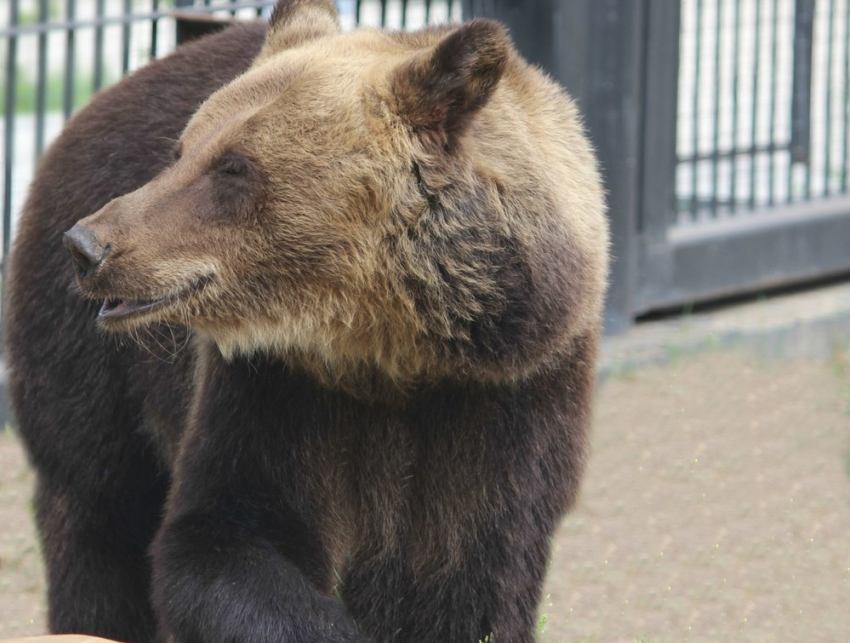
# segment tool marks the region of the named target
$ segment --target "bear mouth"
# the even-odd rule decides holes
[[[175,298],[168,297],[154,300],[143,300],[135,301],[116,298],[105,298],[98,314],[98,319],[103,320],[111,320],[124,319],[137,314],[153,312],[172,302]]]
[[[97,317],[98,321],[107,326],[127,320],[136,320],[161,311],[181,302],[185,302],[205,287],[211,281],[211,277],[205,276],[196,279],[184,288],[177,292],[157,299],[128,299],[107,296],[103,301]]]

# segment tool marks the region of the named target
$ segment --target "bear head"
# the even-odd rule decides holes
[[[175,163],[143,187],[114,200],[70,229],[64,240],[75,260],[81,293],[104,301],[97,322],[106,331],[128,331],[160,321],[187,325],[216,343],[225,357],[263,352],[278,355],[331,383],[379,376],[402,386],[446,377],[493,381],[519,378],[555,363],[576,338],[598,331],[606,273],[607,235],[603,199],[593,155],[572,102],[557,86],[518,57],[503,26],[487,19],[410,33],[369,30],[341,33],[331,0],[281,0],[274,10],[263,50],[249,70],[201,104],[175,145]]]

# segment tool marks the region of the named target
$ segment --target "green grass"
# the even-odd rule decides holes
[[[537,632],[538,636],[542,636],[545,632],[548,621],[548,614],[542,614],[539,619],[537,628]]]
[[[548,617],[545,613],[539,617],[537,628],[537,632],[538,640],[540,640],[540,637],[544,634],[546,626],[548,622]],[[494,643],[492,634],[489,634],[482,639],[477,642],[479,643]]]
[[[18,67],[15,86],[15,106],[14,113],[19,114],[30,114],[36,112],[37,92],[37,82],[28,72]],[[45,82],[45,107],[47,111],[58,111],[64,108],[65,79],[63,72],[50,72]],[[93,75],[88,71],[78,71],[75,75],[73,89],[73,109],[80,108],[88,102],[94,93],[93,84]],[[117,80],[104,68],[104,87]],[[5,116],[5,99],[0,106],[0,116]]]
[[[18,20],[20,25],[29,25],[39,23],[39,10],[36,2],[31,0],[29,3],[25,0],[21,6]],[[49,21],[56,21],[61,19],[63,11],[62,10],[61,0],[51,0],[48,4],[48,9],[47,16]]]
[[[15,113],[34,113],[36,104],[37,84],[29,67],[17,67],[15,89]],[[64,94],[64,72],[49,72],[45,85],[47,111],[57,111],[63,108]],[[74,110],[88,101],[93,93],[92,88],[93,77],[90,73],[77,70],[75,76],[75,83],[73,101]],[[35,3],[23,2],[19,16],[19,24],[23,26],[39,23],[39,12]],[[48,20],[55,21],[62,18],[61,0],[50,0],[48,7]],[[0,108],[0,116],[5,116],[6,101],[4,96]]]

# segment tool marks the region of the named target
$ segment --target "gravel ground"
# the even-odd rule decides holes
[[[593,452],[580,503],[557,536],[543,610],[548,621],[541,640],[550,643],[596,642],[775,641],[837,642],[847,640],[850,623],[850,356],[838,353],[826,361],[769,361],[740,352],[720,350],[672,359],[668,365],[617,374],[602,386],[598,395]],[[43,581],[29,505],[33,476],[27,469],[18,441],[10,433],[0,434],[0,639],[44,632]]]
[[[8,429],[0,434],[0,638],[35,635],[46,632],[46,610],[43,572],[30,503],[35,475],[28,468],[20,443]]]

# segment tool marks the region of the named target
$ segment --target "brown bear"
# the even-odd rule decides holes
[[[50,576],[50,627],[143,642],[154,637],[186,643],[293,641],[530,642],[553,530],[575,499],[585,460],[594,365],[607,267],[607,230],[599,176],[575,106],[557,86],[517,56],[502,26],[487,20],[411,33],[365,30],[342,34],[330,0],[279,0],[263,44],[259,27],[237,28],[200,42],[129,78],[78,115],[45,159],[27,205],[13,255],[7,334],[13,401],[39,480],[37,510]],[[74,260],[79,296],[57,260],[61,231],[80,218],[63,239]]]

